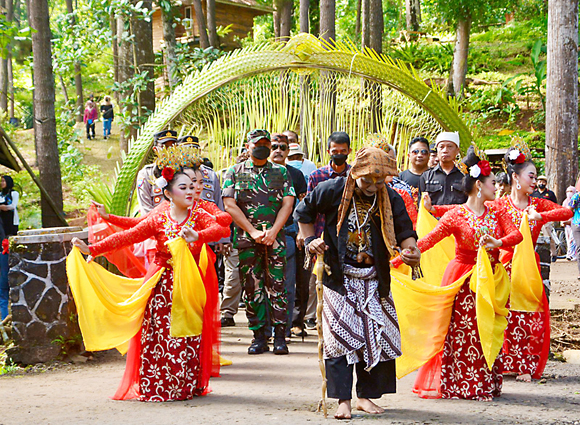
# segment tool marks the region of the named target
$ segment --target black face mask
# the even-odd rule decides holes
[[[546,185],[544,184],[538,184],[538,188],[542,190],[544,190],[546,187]]]
[[[271,150],[268,146],[256,146],[252,151],[251,155],[257,159],[262,160],[266,159],[270,156]]]
[[[331,159],[334,164],[338,166],[342,166],[346,162],[348,155],[346,154],[333,154],[335,155],[331,155]]]

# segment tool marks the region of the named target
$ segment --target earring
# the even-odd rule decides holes
[[[517,183],[516,187],[518,190],[522,188],[518,180]]]
[[[477,196],[479,198],[481,198],[481,186],[478,191]]]
[[[172,198],[169,199],[170,203],[170,207],[174,207],[174,203]]]

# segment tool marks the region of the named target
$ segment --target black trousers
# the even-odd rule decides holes
[[[365,372],[366,363],[363,361],[356,363],[356,372],[357,376],[356,391],[358,398],[378,399],[384,394],[396,392],[396,382],[395,361],[392,360],[384,362],[380,362],[369,372]],[[349,400],[352,398],[353,376],[353,365],[347,365],[346,356],[334,358],[325,360],[327,384],[327,397],[342,400]]]

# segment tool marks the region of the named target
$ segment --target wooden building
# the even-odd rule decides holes
[[[216,15],[216,27],[221,27],[225,28],[230,25],[231,32],[221,39],[222,48],[229,50],[240,47],[236,39],[242,39],[252,34],[253,28],[253,21],[256,16],[272,13],[272,7],[260,4],[255,0],[215,0],[216,6],[215,17]],[[199,31],[193,6],[191,0],[182,0],[180,8],[182,23],[176,27],[176,36],[178,41],[185,43],[192,43],[199,46]],[[163,35],[161,11],[157,6],[153,13],[152,19],[153,31],[153,42],[154,50],[157,51],[161,49],[163,45]],[[206,2],[202,0],[202,6],[205,12]]]

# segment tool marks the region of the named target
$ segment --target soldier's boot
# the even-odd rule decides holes
[[[258,329],[253,331],[254,335],[254,338],[248,350],[248,354],[252,355],[257,354],[261,354],[265,352],[269,351],[269,349],[265,335],[264,327]]]
[[[280,324],[275,326],[275,331],[274,344],[273,353],[277,355],[284,355],[289,353],[288,347],[287,347],[285,335],[286,333],[286,324]]]

